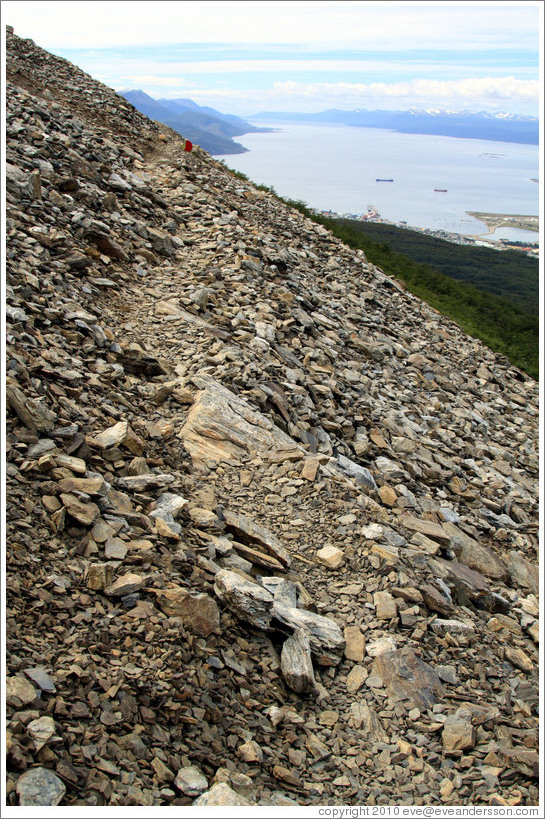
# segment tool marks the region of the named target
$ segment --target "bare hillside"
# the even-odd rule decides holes
[[[161,806],[214,805],[303,806],[336,805],[537,805],[538,604],[537,533],[538,491],[538,384],[427,306],[327,232],[274,197],[239,179],[199,149],[184,154],[182,137],[146,119],[122,98],[67,62],[7,32],[6,226],[6,525],[7,805]]]

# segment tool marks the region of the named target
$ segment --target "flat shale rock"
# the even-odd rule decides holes
[[[208,790],[208,780],[196,766],[187,766],[180,769],[177,774],[174,783],[179,790],[190,796],[198,796]]]
[[[235,394],[219,383],[205,376],[193,376],[193,383],[202,390],[197,395],[188,415],[186,422],[180,431],[180,435],[195,464],[202,465],[209,461],[220,461],[241,457],[248,452],[265,453],[279,449],[297,449],[296,442],[274,425],[269,417],[253,410],[243,398]],[[301,449],[301,457],[305,453]]]
[[[168,589],[156,592],[158,606],[170,617],[179,617],[185,627],[192,633],[205,638],[211,634],[219,631],[220,625],[219,609],[215,600],[205,593],[195,594],[179,588],[177,589]]]
[[[474,747],[476,734],[474,726],[470,723],[461,721],[457,721],[445,725],[442,734],[442,743],[446,752],[459,751],[466,751]]]
[[[341,549],[331,545],[327,545],[316,552],[316,556],[319,561],[328,567],[334,569],[338,569],[343,563],[345,558],[344,553]]]
[[[537,595],[539,592],[539,573],[538,566],[527,559],[520,552],[514,551],[509,551],[507,558],[507,569],[511,578],[523,588],[527,589]]]
[[[286,683],[295,693],[312,693],[317,689],[312,664],[309,638],[306,632],[297,628],[292,635],[284,642],[281,654],[281,667],[283,676]]]
[[[104,592],[107,596],[116,597],[122,597],[139,591],[145,585],[145,577],[130,572],[118,577],[111,585],[105,587]]]
[[[253,520],[240,514],[225,510],[223,514],[223,518],[227,529],[233,533],[238,539],[249,545],[256,544],[263,547],[269,554],[283,565],[287,567],[291,564],[291,558],[288,552],[271,532]]]
[[[453,538],[457,538],[461,545],[458,555],[458,560],[470,568],[492,579],[501,580],[507,578],[507,570],[505,564],[496,555],[492,550],[477,541],[454,524],[449,522],[444,522],[441,527]]]
[[[407,647],[391,652],[384,652],[375,657],[372,669],[372,673],[380,677],[387,690],[392,702],[405,701],[413,706],[423,709],[430,708],[440,699],[444,696],[444,689],[439,679],[431,667],[417,656],[413,649]]]
[[[20,676],[7,677],[6,686],[6,698],[8,702],[19,708],[25,705],[32,703],[36,698],[38,693],[34,685],[27,678]]]
[[[515,770],[525,775],[534,778],[539,776],[539,758],[538,753],[534,750],[522,748],[499,748],[496,752],[502,763]]]
[[[331,619],[307,610],[281,605],[274,602],[272,609],[272,615],[280,624],[294,630],[300,629],[307,633],[310,643],[310,648],[314,658],[319,665],[334,666],[341,662],[345,646],[345,640],[339,626]]]
[[[34,431],[39,432],[46,432],[51,431],[54,427],[56,419],[55,414],[51,411],[47,405],[27,395],[15,384],[8,380],[6,384],[6,400],[8,404],[25,426]]]
[[[358,662],[362,662],[365,655],[365,637],[359,626],[346,626],[343,632],[346,644],[344,652],[346,659]]]
[[[220,600],[241,619],[246,621],[257,628],[268,630],[272,619],[272,607],[274,599],[273,595],[263,587],[244,578],[232,571],[222,569],[215,575],[214,591]]]

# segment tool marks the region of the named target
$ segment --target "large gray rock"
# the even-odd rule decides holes
[[[199,796],[192,804],[196,806],[220,807],[237,806],[249,806],[253,803],[238,793],[225,783],[216,783],[210,789]]]
[[[270,627],[272,616],[273,595],[265,588],[247,579],[232,571],[221,569],[215,577],[214,591],[221,601],[241,619],[258,628],[266,630]]]
[[[51,770],[41,767],[31,768],[21,775],[17,781],[16,790],[19,797],[19,802],[20,806],[37,807],[56,806],[60,804],[66,792],[66,787],[56,774]]]
[[[337,665],[342,661],[345,645],[345,639],[339,626],[331,619],[307,610],[282,605],[275,602],[272,611],[273,616],[280,624],[294,630],[300,629],[308,634],[312,654],[318,665]]]
[[[265,453],[281,449],[300,450],[302,458],[305,453],[294,440],[273,424],[269,417],[252,409],[244,398],[236,395],[214,379],[207,376],[192,376],[192,381],[200,390],[189,412],[186,422],[179,433],[196,466],[211,461],[221,461],[235,459],[249,452]]]
[[[281,667],[283,676],[286,683],[295,693],[307,693],[316,691],[316,684],[312,664],[309,637],[307,633],[300,629],[296,629],[292,635],[284,643],[281,654]]]

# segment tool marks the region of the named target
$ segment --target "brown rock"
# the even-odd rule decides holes
[[[156,591],[158,605],[168,616],[180,617],[184,625],[189,631],[202,637],[206,637],[215,632],[219,632],[219,612],[216,602],[206,593],[192,594],[180,587],[178,588]]]
[[[84,503],[71,493],[61,493],[60,498],[70,516],[79,522],[86,526],[92,526],[100,514],[100,509],[95,503]]]
[[[345,657],[356,662],[362,662],[365,656],[365,638],[359,626],[347,626],[344,630],[344,637],[346,642],[345,651]]]
[[[446,724],[442,733],[442,740],[443,746],[447,752],[456,751],[463,751],[473,748],[475,743],[475,727],[469,723],[460,721]]]
[[[394,702],[406,700],[418,708],[430,708],[444,693],[443,686],[431,667],[419,658],[411,648],[407,647],[394,651],[381,653],[376,656],[372,668],[372,673],[378,675],[382,680]]]
[[[316,552],[316,556],[320,563],[321,563],[329,568],[335,569],[341,566],[345,560],[344,552],[336,547],[331,545],[327,545]]]
[[[396,503],[397,499],[397,495],[395,491],[391,486],[383,485],[378,489],[378,493],[383,504],[389,507],[393,507]]]

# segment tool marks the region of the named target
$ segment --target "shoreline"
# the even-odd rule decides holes
[[[535,257],[539,256],[539,217],[524,215],[498,214],[466,211],[466,214],[481,221],[488,229],[488,233],[478,234],[468,234],[452,233],[441,229],[423,228],[415,226],[411,226],[404,222],[392,222],[381,217],[377,210],[370,210],[365,214],[342,214],[330,211],[314,211],[317,213],[332,218],[345,219],[387,225],[436,237],[453,243],[477,246],[481,245],[496,250],[516,250]],[[486,237],[494,234],[497,229],[503,227],[507,227],[536,232],[536,240],[527,242],[523,247],[505,239],[486,241]],[[530,223],[535,227],[529,228]]]
[[[531,232],[536,232],[539,242],[539,217],[531,215],[509,214],[500,214],[481,212],[466,211],[466,214],[476,219],[484,224],[488,229],[487,233],[479,234],[470,234],[475,238],[487,236],[494,234],[497,229],[505,227],[528,231]]]

